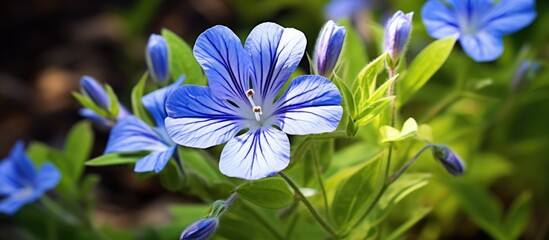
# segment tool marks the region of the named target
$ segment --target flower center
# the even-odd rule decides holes
[[[252,111],[254,112],[256,120],[259,121],[260,121],[260,115],[262,115],[262,110],[261,106],[257,106],[254,101],[253,99],[254,91],[253,89],[249,89],[246,91],[246,95],[252,107]]]

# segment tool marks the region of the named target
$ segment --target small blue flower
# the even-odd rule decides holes
[[[109,96],[107,92],[104,87],[99,84],[94,78],[87,76],[83,76],[81,79],[81,92],[86,96],[92,100],[94,104],[103,109],[108,111],[110,105],[110,101]],[[123,106],[119,102],[119,111],[118,115],[116,119],[108,119],[101,116],[96,113],[92,110],[87,108],[81,108],[79,112],[81,116],[85,117],[102,126],[108,127],[113,126],[116,120],[120,120],[130,115],[129,111]]]
[[[385,28],[384,43],[384,51],[388,52],[391,59],[395,62],[397,61],[404,51],[405,48],[408,41],[411,30],[411,25],[413,14],[412,12],[405,14],[401,11],[397,11],[388,22]]]
[[[524,86],[535,78],[540,69],[541,65],[537,62],[529,60],[526,60],[521,63],[519,67],[516,71],[511,81],[511,91],[516,92],[520,91]]]
[[[184,78],[182,76],[178,81],[170,85],[152,92],[142,98],[143,105],[151,115],[155,122],[156,127],[151,127],[141,120],[134,116],[129,116],[116,123],[110,134],[105,153],[126,152],[151,151],[148,155],[138,160],[135,165],[134,172],[147,172],[151,171],[160,172],[165,166],[168,161],[176,152],[176,144],[168,137],[164,123],[166,116],[165,102],[171,92],[181,84]]]
[[[170,96],[166,104],[167,111],[166,126],[170,137],[178,144],[191,147],[206,148],[228,142],[222,151],[219,166],[222,173],[228,176],[251,180],[265,177],[274,172],[279,172],[288,166],[290,154],[289,140],[285,133],[299,135],[330,132],[336,129],[342,115],[341,96],[336,86],[325,77],[310,75],[300,76],[291,81],[285,93],[277,98],[278,94],[302,58],[305,50],[306,39],[302,32],[291,28],[285,28],[273,23],[263,23],[254,28],[248,37],[243,48],[240,40],[231,30],[224,26],[215,26],[207,30],[198,37],[194,49],[194,55],[204,70],[209,82],[209,87],[185,85],[175,90]],[[240,136],[236,134],[246,129]]]
[[[368,7],[370,0],[333,0],[327,4],[325,8],[325,13],[328,19],[339,20],[345,18],[350,18],[357,14],[362,13]]]
[[[316,74],[324,76],[329,76],[332,72],[338,60],[341,51],[343,46],[346,31],[345,27],[341,27],[337,25],[334,21],[330,20],[323,27],[320,32],[315,45],[315,49],[313,57],[313,61]]]
[[[10,215],[15,214],[21,207],[38,199],[47,191],[54,188],[59,182],[61,177],[59,172],[55,166],[49,163],[44,163],[38,171],[34,166],[32,162],[27,156],[24,150],[24,145],[22,141],[18,141],[11,151],[10,155],[0,162],[0,212]]]
[[[450,174],[457,176],[463,175],[465,171],[465,167],[463,162],[458,155],[446,146],[442,145],[433,145],[432,148],[433,157],[441,163]]]
[[[204,240],[209,238],[213,235],[219,224],[219,221],[217,217],[209,217],[211,218],[206,218],[195,222],[185,229],[180,236],[180,240]]]
[[[446,0],[445,2],[437,0],[430,0],[422,7],[422,19],[430,35],[435,38],[444,38],[457,35],[462,46],[466,53],[477,62],[483,62],[492,61],[498,58],[504,50],[502,37],[517,31],[529,25],[536,18],[535,4],[535,0],[503,0],[499,1],[485,0]]]
[[[168,78],[169,71],[168,56],[168,48],[167,44],[165,40],[162,36],[155,34],[151,34],[150,38],[149,38],[146,50],[146,58],[149,71],[155,80],[161,83],[165,82]]]

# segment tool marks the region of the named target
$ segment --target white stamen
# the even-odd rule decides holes
[[[252,106],[252,109],[255,114],[255,117],[257,121],[260,121],[260,115],[262,114],[262,110],[260,106],[255,105],[255,103],[253,99],[254,91],[253,89],[249,89],[246,91],[246,95],[249,101]]]

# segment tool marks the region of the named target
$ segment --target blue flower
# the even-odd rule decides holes
[[[370,0],[333,0],[327,4],[325,8],[325,14],[329,19],[338,20],[345,18],[349,18],[353,16],[362,12],[368,7]]]
[[[463,175],[465,171],[465,167],[463,162],[459,156],[454,152],[446,146],[442,145],[433,145],[432,148],[433,157],[441,163],[450,174],[457,176]]]
[[[194,49],[194,55],[204,70],[209,82],[209,86],[183,86],[175,90],[166,102],[167,113],[166,126],[170,137],[178,144],[191,147],[206,148],[227,142],[221,154],[219,165],[221,172],[228,176],[252,180],[266,177],[287,167],[290,155],[290,146],[288,138],[285,133],[300,135],[329,132],[335,130],[342,116],[341,96],[336,86],[325,77],[308,75],[298,77],[291,81],[286,91],[277,99],[277,95],[300,61],[305,51],[306,39],[302,32],[291,28],[285,28],[273,23],[263,23],[254,28],[248,37],[243,48],[237,36],[225,26],[215,26],[207,30],[198,37]],[[242,131],[241,136],[236,134]]]
[[[430,0],[422,7],[422,19],[430,35],[435,38],[444,38],[457,35],[462,46],[466,53],[477,62],[493,61],[501,55],[504,49],[502,39],[503,36],[517,31],[529,25],[536,18],[535,4],[534,0],[503,0],[499,1],[483,0],[447,0],[444,2],[437,0]]]
[[[86,96],[91,99],[94,104],[98,107],[107,111],[109,110],[110,104],[110,100],[109,96],[104,87],[99,84],[94,78],[87,76],[83,76],[81,79],[81,92]],[[123,106],[119,102],[119,112],[116,119],[110,119],[103,117],[99,115],[91,109],[87,108],[81,108],[79,112],[81,116],[85,117],[102,126],[109,127],[114,124],[116,120],[120,120],[130,115],[129,111]]]
[[[155,123],[156,127],[151,127],[141,120],[134,116],[129,116],[116,123],[110,134],[105,153],[126,152],[151,151],[148,155],[138,160],[135,165],[134,172],[145,172],[154,171],[158,173],[164,168],[168,161],[176,152],[176,144],[168,137],[164,123],[166,116],[165,102],[169,94],[183,82],[183,76],[178,81],[170,85],[152,92],[142,98],[143,105],[151,115]]]
[[[44,163],[38,171],[34,166],[32,162],[25,153],[24,149],[24,145],[22,141],[18,141],[10,152],[10,155],[0,162],[0,212],[11,215],[17,212],[21,207],[38,199],[47,191],[54,188],[59,182],[61,177],[59,172],[55,166],[49,163]]]
[[[315,45],[315,49],[313,57],[313,61],[316,74],[327,76],[331,74],[338,60],[344,41],[346,31],[345,27],[341,27],[337,25],[334,21],[330,20],[323,27],[320,32]]]
[[[165,82],[168,78],[169,71],[168,56],[168,48],[167,44],[165,40],[162,36],[155,34],[151,34],[150,38],[149,38],[146,50],[146,58],[149,71],[154,79],[159,82]]]
[[[217,217],[209,217],[211,218],[206,218],[195,222],[185,229],[180,236],[180,240],[203,240],[207,239],[213,235],[219,224],[219,221]]]
[[[408,41],[411,30],[411,25],[413,14],[412,12],[405,14],[401,11],[397,11],[388,22],[385,28],[384,43],[384,51],[388,52],[391,59],[395,62],[397,61],[404,51],[405,48]]]

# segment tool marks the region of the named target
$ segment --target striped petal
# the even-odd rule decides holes
[[[279,126],[285,133],[299,135],[322,133],[334,131],[340,122],[343,110],[341,106],[341,96],[336,86],[326,78],[320,76],[306,75],[295,78],[290,84],[284,95],[277,101],[275,115],[279,122]]]
[[[193,52],[198,62],[203,68],[208,79],[208,82],[214,96],[220,99],[229,99],[241,106],[245,105],[248,101],[244,92],[249,89],[249,69],[250,61],[248,53],[244,51],[243,47],[239,38],[228,28],[224,26],[218,25],[205,31],[197,38]]]
[[[230,140],[224,148],[221,154],[219,165],[220,171],[227,176],[240,178],[250,180],[254,180],[270,176],[277,173],[287,167],[289,163],[290,146],[288,138],[285,133],[273,128],[267,129],[258,129],[249,131]]]
[[[171,93],[174,90],[182,84],[184,80],[184,76],[181,76],[176,82],[163,88],[154,91],[142,97],[142,104],[148,111],[151,115],[155,122],[157,127],[163,127],[165,119],[167,116],[165,106],[166,101],[168,97]]]
[[[237,134],[240,130],[244,128],[242,114],[238,113],[239,109],[228,102],[224,100],[220,100],[212,96],[214,90],[204,86],[199,86],[185,85],[175,90],[170,96],[167,101],[166,106],[168,116],[165,122],[167,131],[172,140],[178,144],[191,147],[202,148],[206,148],[226,142]]]
[[[251,57],[251,76],[253,88],[256,93],[255,100],[259,105],[263,106],[271,104],[282,87],[288,79],[290,75],[296,68],[303,56],[306,45],[306,39],[304,35],[301,31],[291,28],[284,28],[274,23],[262,23],[254,28],[249,35],[245,44],[245,48]]]
[[[105,153],[122,152],[151,151],[165,151],[168,147],[167,143],[163,140],[161,135],[152,128],[139,119],[133,116],[128,116],[116,124],[111,131],[105,152]]]

